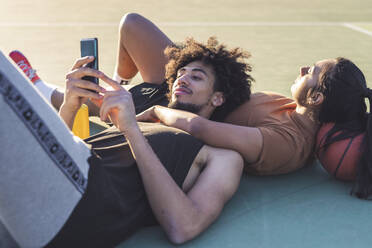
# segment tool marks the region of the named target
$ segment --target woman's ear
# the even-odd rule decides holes
[[[324,97],[323,93],[319,92],[316,92],[312,94],[312,95],[308,97],[308,102],[309,106],[319,106],[323,103],[324,99]]]

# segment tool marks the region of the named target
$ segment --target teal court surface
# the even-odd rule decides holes
[[[372,2],[368,0],[347,1],[325,0],[304,1],[300,0],[265,1],[247,0],[224,1],[220,0],[192,1],[125,1],[110,0],[103,2],[94,0],[90,1],[57,1],[38,0],[31,2],[20,0],[15,1],[5,0],[0,11],[0,31],[2,35],[0,48],[5,54],[14,49],[23,51],[45,81],[63,86],[65,75],[79,55],[79,40],[84,37],[99,37],[100,69],[110,75],[114,71],[118,24],[123,14],[129,12],[140,13],[152,20],[174,41],[181,41],[188,35],[202,41],[213,35],[230,47],[239,46],[251,52],[252,74],[255,79],[254,91],[275,91],[290,97],[290,86],[298,75],[300,66],[312,64],[318,60],[341,56],[351,59],[362,69],[371,88],[372,79]],[[371,202],[359,200],[349,195],[352,184],[335,180],[322,169],[317,161],[298,171],[287,175],[267,177],[243,176],[237,193],[225,208],[220,218],[202,235],[181,247],[252,247],[256,248],[287,247],[353,247],[358,248],[371,247],[372,241]],[[140,231],[117,247],[173,247],[159,227],[150,227]],[[133,81],[140,82],[142,78],[138,77]]]
[[[372,240],[370,233],[372,224],[369,220],[371,213],[371,202],[358,199],[349,195],[353,184],[341,182],[331,178],[324,170],[319,163],[315,161],[299,171],[286,175],[265,177],[249,176],[243,176],[238,191],[226,207],[218,220],[208,229],[196,239],[185,244],[181,247],[257,247],[268,248],[277,247],[294,248],[301,247],[305,248],[320,247],[370,247]],[[134,247],[174,247],[169,242],[159,226],[144,228],[117,248]],[[90,125],[93,132],[103,129],[94,118]]]
[[[316,162],[297,172],[287,175],[261,178],[248,176],[242,179],[238,192],[228,205],[226,206],[222,215],[206,232],[196,239],[181,247],[258,247],[267,248],[278,247],[295,248],[300,247],[304,248],[321,247],[370,247],[372,240],[370,233],[372,226],[370,221],[371,211],[371,203],[367,201],[362,201],[349,196],[351,185],[332,180]],[[143,230],[118,247],[172,247],[159,227],[151,227]]]

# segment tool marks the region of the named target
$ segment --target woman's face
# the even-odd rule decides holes
[[[294,83],[291,87],[291,91],[293,98],[296,102],[298,104],[303,106],[307,101],[307,94],[310,89],[315,87],[319,85],[320,74],[328,67],[332,66],[337,62],[333,59],[322,60],[317,62],[312,66],[301,67],[299,76],[297,78]]]

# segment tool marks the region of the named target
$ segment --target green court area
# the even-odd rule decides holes
[[[372,238],[369,234],[372,226],[369,220],[371,203],[353,198],[349,195],[351,184],[344,183],[331,179],[318,164],[315,163],[299,171],[291,174],[272,177],[243,177],[238,192],[225,208],[221,217],[204,233],[196,239],[181,247],[240,247],[270,248],[275,247],[291,248],[336,247],[370,247]],[[151,227],[141,231],[118,247],[173,247],[167,240],[160,227]]]
[[[32,2],[7,0],[0,10],[0,31],[2,35],[0,46],[4,53],[17,49],[24,51],[35,68],[39,69],[39,74],[45,81],[63,86],[65,75],[79,54],[79,40],[84,37],[98,37],[100,44],[100,68],[109,75],[113,73],[117,43],[117,25],[122,15],[127,12],[137,12],[154,21],[173,41],[181,41],[188,35],[204,42],[210,36],[215,36],[230,47],[239,46],[251,52],[251,62],[255,80],[254,91],[274,91],[290,96],[290,86],[298,75],[300,66],[311,65],[318,60],[341,56],[351,59],[362,69],[370,86],[372,81],[372,2],[368,0],[349,1],[345,0],[315,1],[277,0],[259,1],[255,0],[225,1],[220,0],[190,1],[118,1],[114,0],[85,2],[40,0]],[[349,195],[352,185],[335,180],[324,171],[318,163],[314,162],[298,172],[287,175],[268,177],[244,176],[238,191],[215,224],[199,237],[183,246],[186,247],[335,247],[370,247],[372,242],[370,232],[372,225],[369,219],[372,206],[370,202],[359,200]],[[159,226],[142,230],[118,247],[172,247]],[[140,76],[134,80],[140,82]]]

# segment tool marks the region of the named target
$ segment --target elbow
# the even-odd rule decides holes
[[[197,228],[188,228],[182,227],[180,228],[175,228],[168,232],[167,233],[168,238],[170,241],[171,242],[176,245],[180,245],[183,244],[197,236],[199,232],[198,233]]]
[[[173,235],[168,235],[168,238],[171,243],[175,245],[181,245],[187,242],[190,239],[188,239],[184,236],[180,234],[171,234]]]

